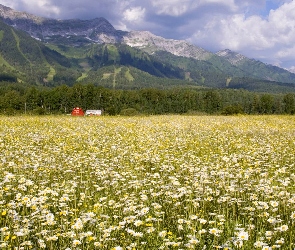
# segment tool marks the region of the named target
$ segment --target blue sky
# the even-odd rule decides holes
[[[25,11],[37,15],[45,17],[64,19],[78,18],[83,19],[89,19],[97,17],[105,17],[115,28],[123,30],[146,30],[163,37],[171,39],[183,39],[212,52],[225,49],[229,49],[240,53],[248,57],[295,71],[295,0],[143,0],[62,0],[0,0],[0,3],[19,11]]]

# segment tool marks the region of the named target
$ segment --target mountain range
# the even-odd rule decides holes
[[[255,60],[229,50],[225,50],[215,53],[211,52],[182,40],[166,39],[146,31],[123,31],[117,30],[104,18],[98,18],[90,20],[59,20],[40,17],[23,12],[19,12],[0,4],[0,81],[15,81],[38,85],[54,86],[62,84],[72,85],[76,83],[93,83],[97,85],[114,88],[130,88],[184,86],[196,87],[241,88],[255,91],[274,92],[295,92],[295,74],[284,69]]]

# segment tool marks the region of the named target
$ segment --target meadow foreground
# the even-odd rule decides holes
[[[208,116],[183,116],[125,117],[61,117],[0,117],[0,248],[5,249],[209,249],[293,249],[295,240],[295,116],[238,116],[234,117]]]

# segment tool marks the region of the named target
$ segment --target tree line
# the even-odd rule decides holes
[[[113,115],[120,115],[147,114],[151,115],[166,114],[196,114],[200,113],[215,114],[223,114],[228,115],[241,113],[248,114],[295,114],[295,97],[294,93],[280,94],[257,93],[244,90],[224,89],[202,89],[182,88],[160,89],[151,88],[130,90],[122,90],[99,87],[92,84],[76,84],[72,86],[63,85],[52,88],[43,88],[19,86],[11,83],[3,84],[3,81],[0,87],[0,113],[8,115],[19,114],[69,114],[74,107],[80,107],[85,110],[90,109],[99,109],[103,110],[104,114]]]

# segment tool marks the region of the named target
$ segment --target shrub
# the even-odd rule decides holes
[[[228,115],[243,114],[244,112],[241,106],[239,105],[231,105],[226,107],[225,107],[222,112],[223,115]]]
[[[127,116],[134,116],[139,115],[139,113],[136,109],[132,108],[129,108],[121,110],[120,115]]]

